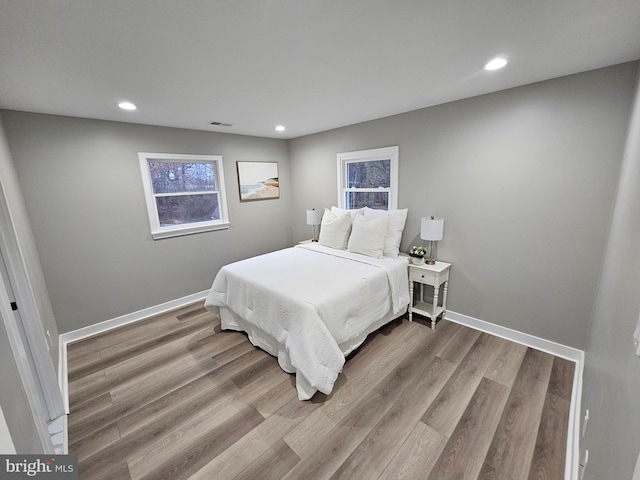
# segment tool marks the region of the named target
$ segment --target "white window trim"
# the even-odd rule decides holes
[[[380,148],[341,153],[337,153],[338,187],[338,207],[342,208],[346,208],[345,200],[347,192],[352,191],[365,192],[369,191],[374,192],[389,192],[389,210],[394,210],[398,208],[398,170],[399,146],[381,147]],[[358,189],[346,188],[346,164],[353,162],[359,162],[381,160],[387,159],[391,159],[390,172],[390,188],[365,189],[363,188]]]
[[[218,155],[168,154],[160,153],[138,152],[146,203],[152,237],[154,240],[209,231],[228,229],[230,225],[228,215],[222,156]],[[149,167],[149,161],[182,162],[210,162],[215,164],[217,191],[219,197],[220,219],[212,221],[173,226],[160,226],[159,217],[153,189]],[[170,196],[181,195],[177,193]]]

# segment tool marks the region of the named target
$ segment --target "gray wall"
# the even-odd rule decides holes
[[[637,93],[630,124],[625,154],[601,281],[596,302],[586,355],[582,407],[590,409],[590,419],[582,449],[589,449],[590,457],[585,474],[585,479],[630,479],[640,447],[640,357],[635,355],[632,337],[640,311],[640,80],[637,85]]]
[[[419,217],[432,214],[445,216],[445,237],[439,244],[439,259],[453,263],[448,305],[451,310],[584,350],[620,167],[629,112],[634,89],[635,64],[624,64],[468,99],[296,139],[290,142],[291,176],[295,203],[293,218],[303,218],[305,208],[323,208],[337,203],[336,153],[399,144],[399,206],[410,210],[402,246],[404,250],[419,241]],[[310,236],[303,222],[293,224],[295,240]]]
[[[9,111],[2,114],[10,148],[32,226],[56,320],[61,333],[77,329],[208,289],[220,266],[238,259],[289,246],[292,242],[288,144],[285,140],[270,139]],[[139,151],[167,153],[220,154],[223,158],[231,229],[153,241],[151,237],[143,193],[138,156]],[[281,199],[239,203],[235,161],[278,161],[281,186]]]

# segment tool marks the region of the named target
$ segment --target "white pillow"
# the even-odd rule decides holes
[[[329,210],[325,209],[322,219],[319,237],[319,244],[333,248],[345,250],[347,248],[349,236],[351,228],[351,217],[349,214],[335,215]]]
[[[351,222],[353,225],[353,222],[356,216],[365,214],[364,213],[365,208],[355,209],[343,209],[338,207],[332,206],[331,211],[334,215],[338,216],[342,214],[349,213],[351,217]]]
[[[384,249],[384,256],[396,258],[399,254],[399,250],[403,232],[406,222],[408,211],[408,209],[393,210],[389,211],[383,210],[377,210],[365,207],[364,215],[365,219],[378,218],[385,216],[389,217],[389,224],[386,241]]]
[[[385,216],[377,218],[367,219],[361,215],[355,217],[350,238],[348,244],[348,250],[353,253],[357,253],[376,258],[382,258],[388,229],[389,217]]]

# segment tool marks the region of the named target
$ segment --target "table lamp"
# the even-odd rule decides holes
[[[318,240],[317,230],[319,225],[321,224],[322,216],[322,212],[313,209],[306,211],[307,220],[307,224],[312,226],[313,232],[312,242],[317,242]]]
[[[443,217],[437,217],[433,216],[427,217],[421,217],[421,233],[420,235],[421,239],[428,241],[426,256],[426,263],[430,265],[434,265],[436,260],[437,248],[437,241],[442,240],[443,239],[444,219]]]

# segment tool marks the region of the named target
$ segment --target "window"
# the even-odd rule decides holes
[[[139,157],[152,237],[156,239],[220,229],[229,227],[224,184],[222,157],[215,155],[194,155],[147,153],[140,152]]]
[[[398,184],[397,172],[398,168],[398,146],[343,153],[337,154],[338,166],[338,187],[339,193],[338,206],[347,209],[358,209],[366,206],[373,209],[390,210],[397,208]]]

